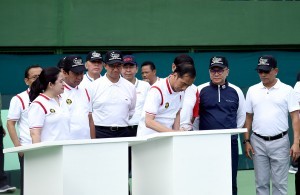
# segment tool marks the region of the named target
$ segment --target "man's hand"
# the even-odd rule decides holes
[[[291,148],[290,151],[290,155],[292,159],[294,162],[298,159],[300,155],[300,151],[299,144],[295,143],[294,143]]]
[[[245,153],[248,158],[252,160],[253,159],[253,155],[255,154],[253,149],[250,143],[251,142],[246,142],[245,145]]]

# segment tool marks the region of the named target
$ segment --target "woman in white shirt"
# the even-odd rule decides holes
[[[28,115],[30,134],[32,138],[32,143],[36,143],[40,142],[49,141],[64,140],[68,138],[69,126],[69,117],[68,112],[64,111],[62,104],[62,99],[60,95],[64,90],[64,85],[63,74],[57,67],[53,67],[43,69],[40,75],[32,85],[29,95],[31,104],[29,108]]]

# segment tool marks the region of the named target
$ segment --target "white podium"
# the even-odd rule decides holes
[[[94,195],[98,194],[105,195],[128,195],[128,148],[129,142],[138,142],[142,140],[141,138],[114,138],[110,139],[78,140],[67,141],[46,142],[19,147],[5,149],[4,153],[15,152],[24,152],[24,195]]]
[[[225,129],[223,130],[195,131],[172,133],[160,133],[147,136],[147,142],[142,142],[132,146],[132,185],[133,195],[232,195],[231,174],[231,134],[236,134],[246,132],[246,129]]]

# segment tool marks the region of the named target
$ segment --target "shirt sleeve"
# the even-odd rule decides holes
[[[245,102],[245,98],[241,90],[239,88],[237,91],[239,99],[239,106],[237,112],[237,128],[242,128],[244,125],[246,117]]]
[[[136,99],[137,99],[136,95],[136,91],[135,86],[132,91],[133,91],[132,94],[132,99],[129,111],[129,117],[132,117],[134,115],[136,103]]]
[[[8,113],[7,120],[9,120],[18,121],[21,117],[22,111],[23,109],[21,100],[16,96],[15,96],[11,99],[9,108]]]
[[[146,113],[156,115],[158,111],[159,107],[160,107],[163,100],[162,99],[162,95],[158,88],[153,88],[152,86],[148,92],[147,98],[146,98],[144,106],[144,109]]]
[[[299,104],[300,102],[300,82],[297,82],[294,87],[295,92],[298,99]]]
[[[182,108],[180,114],[180,127],[187,129],[192,129],[192,125],[191,121],[194,113],[193,113],[195,105],[197,101],[196,100],[196,95],[194,91],[190,86],[185,92],[184,95],[182,102]]]
[[[246,100],[245,105],[246,113],[253,113],[253,109],[251,99],[251,87],[250,87],[247,92],[246,96]]]
[[[288,97],[288,106],[289,112],[293,112],[294,111],[299,110],[299,102],[298,95],[295,90],[291,89],[289,94]]]
[[[28,111],[28,115],[29,127],[30,129],[35,128],[41,128],[43,127],[46,115],[44,110],[40,104],[33,102],[30,106]]]

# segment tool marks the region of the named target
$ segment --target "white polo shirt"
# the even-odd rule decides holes
[[[295,83],[294,89],[296,93],[298,100],[299,104],[300,102],[300,81],[298,81],[297,83],[296,81],[296,85]]]
[[[90,97],[88,92],[85,88],[77,87],[73,88],[65,83],[64,93],[62,94],[61,94],[63,105],[69,113],[70,117],[70,130],[69,139],[91,139],[90,132],[89,119],[88,115],[92,112]]]
[[[145,113],[150,114],[155,116],[154,120],[167,127],[172,129],[176,116],[177,112],[181,109],[183,100],[184,92],[174,92],[171,87],[169,82],[169,78],[164,78],[166,79],[161,79],[152,85],[149,91],[145,102],[141,119],[138,127],[137,136],[140,136],[155,133],[159,133],[152,129],[146,127],[145,122]]]
[[[8,113],[7,120],[16,121],[19,133],[19,140],[21,145],[27,145],[32,144],[32,140],[30,134],[28,120],[29,97],[29,89],[27,89],[27,90],[19,94],[18,94],[11,99],[9,108]]]
[[[193,125],[191,122],[192,118],[198,116],[199,105],[199,101],[197,103],[197,98],[199,99],[199,95],[197,87],[193,84],[187,88],[184,93],[183,103],[182,108],[180,112],[180,127],[185,129],[187,130],[191,130],[193,129]]]
[[[41,142],[50,141],[66,140],[69,138],[69,134],[70,126],[69,128],[70,118],[69,113],[63,108],[62,99],[63,98],[59,97],[59,105],[54,98],[50,98],[43,94],[40,94],[31,104],[29,108],[28,114],[29,126],[30,129],[35,128],[42,128],[41,133]]]
[[[141,118],[143,108],[147,94],[150,88],[150,84],[147,82],[140,80],[139,80],[136,78],[135,86],[136,90],[136,98],[137,96],[135,110],[134,114],[130,120],[129,121],[129,125],[138,125]]]
[[[268,89],[262,84],[262,82],[250,87],[248,90],[246,97],[246,113],[254,113],[253,118],[252,128],[253,132],[263,136],[274,136],[288,130],[288,117],[289,113],[294,111],[299,110],[299,105],[296,94],[292,87],[283,83],[278,79],[276,83],[272,88]]]
[[[106,75],[91,83],[90,87],[88,89],[91,97],[93,117],[94,123],[97,126],[113,126],[124,127],[129,125],[129,118],[133,116],[135,108],[136,102],[136,90],[134,85],[125,79],[121,77],[117,83],[112,83]]]
[[[88,88],[88,86],[95,80],[87,74],[89,73],[87,72],[86,72],[83,77],[83,80],[80,82],[79,87],[84,88]],[[101,74],[100,77],[101,79]]]

